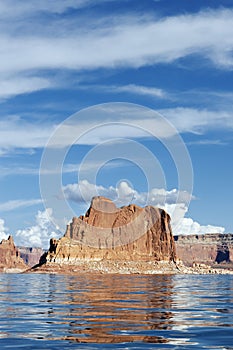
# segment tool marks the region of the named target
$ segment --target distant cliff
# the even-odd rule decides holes
[[[18,249],[20,256],[29,267],[31,267],[39,263],[40,258],[44,252],[45,251],[41,248],[29,247],[18,247]]]
[[[204,235],[184,235],[174,236],[175,243],[176,245],[177,257],[181,260],[187,265],[190,265],[194,263],[204,263],[209,264],[227,262],[233,262],[233,234],[206,234]]]
[[[111,200],[103,197],[94,197],[88,210],[84,216],[77,217],[73,218],[72,223],[67,226],[67,230],[64,236],[58,240],[52,239],[50,243],[50,248],[47,254],[45,254],[41,260],[45,263],[74,265],[81,261],[137,261],[165,261],[170,262],[175,261],[176,257],[175,245],[171,230],[169,215],[163,210],[150,206],[143,208],[132,204],[118,209]]]
[[[13,240],[12,236],[8,236],[10,237],[6,240],[3,239],[0,243],[0,271],[2,272],[6,272],[13,269],[20,270],[24,270],[28,268],[28,267],[20,256],[18,248],[16,248]]]

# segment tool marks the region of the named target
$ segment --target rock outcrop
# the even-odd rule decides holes
[[[172,235],[169,216],[164,210],[149,206],[142,208],[133,204],[118,209],[111,200],[103,197],[94,197],[88,210],[84,216],[75,217],[67,227],[64,237],[58,240],[52,239],[50,242],[50,249],[41,259],[41,263],[52,264],[62,264],[75,265],[83,261],[89,262],[98,261],[128,261],[143,262],[150,261],[157,262],[161,261],[172,262],[176,260],[176,253],[174,240]]]
[[[174,236],[176,246],[177,256],[182,261],[187,265],[191,266],[192,264],[199,263],[209,264],[220,263],[229,263],[233,262],[233,234],[206,234],[204,235],[184,235]]]
[[[18,271],[27,269],[28,267],[20,256],[18,249],[15,246],[12,236],[8,236],[10,237],[6,240],[3,239],[0,243],[0,271],[3,272],[11,272],[9,271],[15,272],[13,271],[18,272]]]

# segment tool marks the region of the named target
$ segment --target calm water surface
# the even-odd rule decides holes
[[[33,274],[29,275],[4,274],[0,276],[0,349],[96,349],[107,349],[111,348],[128,349],[233,349],[233,276],[158,276],[137,276],[105,275],[97,276],[89,275],[73,276]]]

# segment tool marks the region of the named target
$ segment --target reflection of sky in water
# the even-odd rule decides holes
[[[142,348],[149,344],[160,344],[161,348],[171,348],[171,346],[181,346],[187,348],[189,346],[201,348],[203,342],[208,342],[206,346],[210,349],[213,344],[221,345],[221,340],[226,346],[232,334],[232,318],[233,280],[231,276],[159,276],[87,275],[74,276],[50,275],[0,275],[0,345],[2,350],[9,342],[15,344],[21,338],[21,346],[26,345],[22,341],[41,341],[40,348],[48,347],[55,350],[58,342],[63,349],[79,342],[83,344],[115,344],[120,343],[129,344],[133,342]],[[224,330],[225,334],[224,341],[220,334]]]

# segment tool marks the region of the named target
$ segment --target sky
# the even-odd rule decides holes
[[[117,0],[60,0],[0,1],[0,240],[12,234],[17,245],[48,247],[50,237],[61,237],[64,233],[66,224],[74,217],[85,213],[93,196],[102,195],[111,198],[119,206],[135,203],[142,206],[153,205],[163,208],[170,214],[174,234],[232,233],[233,160],[233,3],[229,0],[215,1]]]

